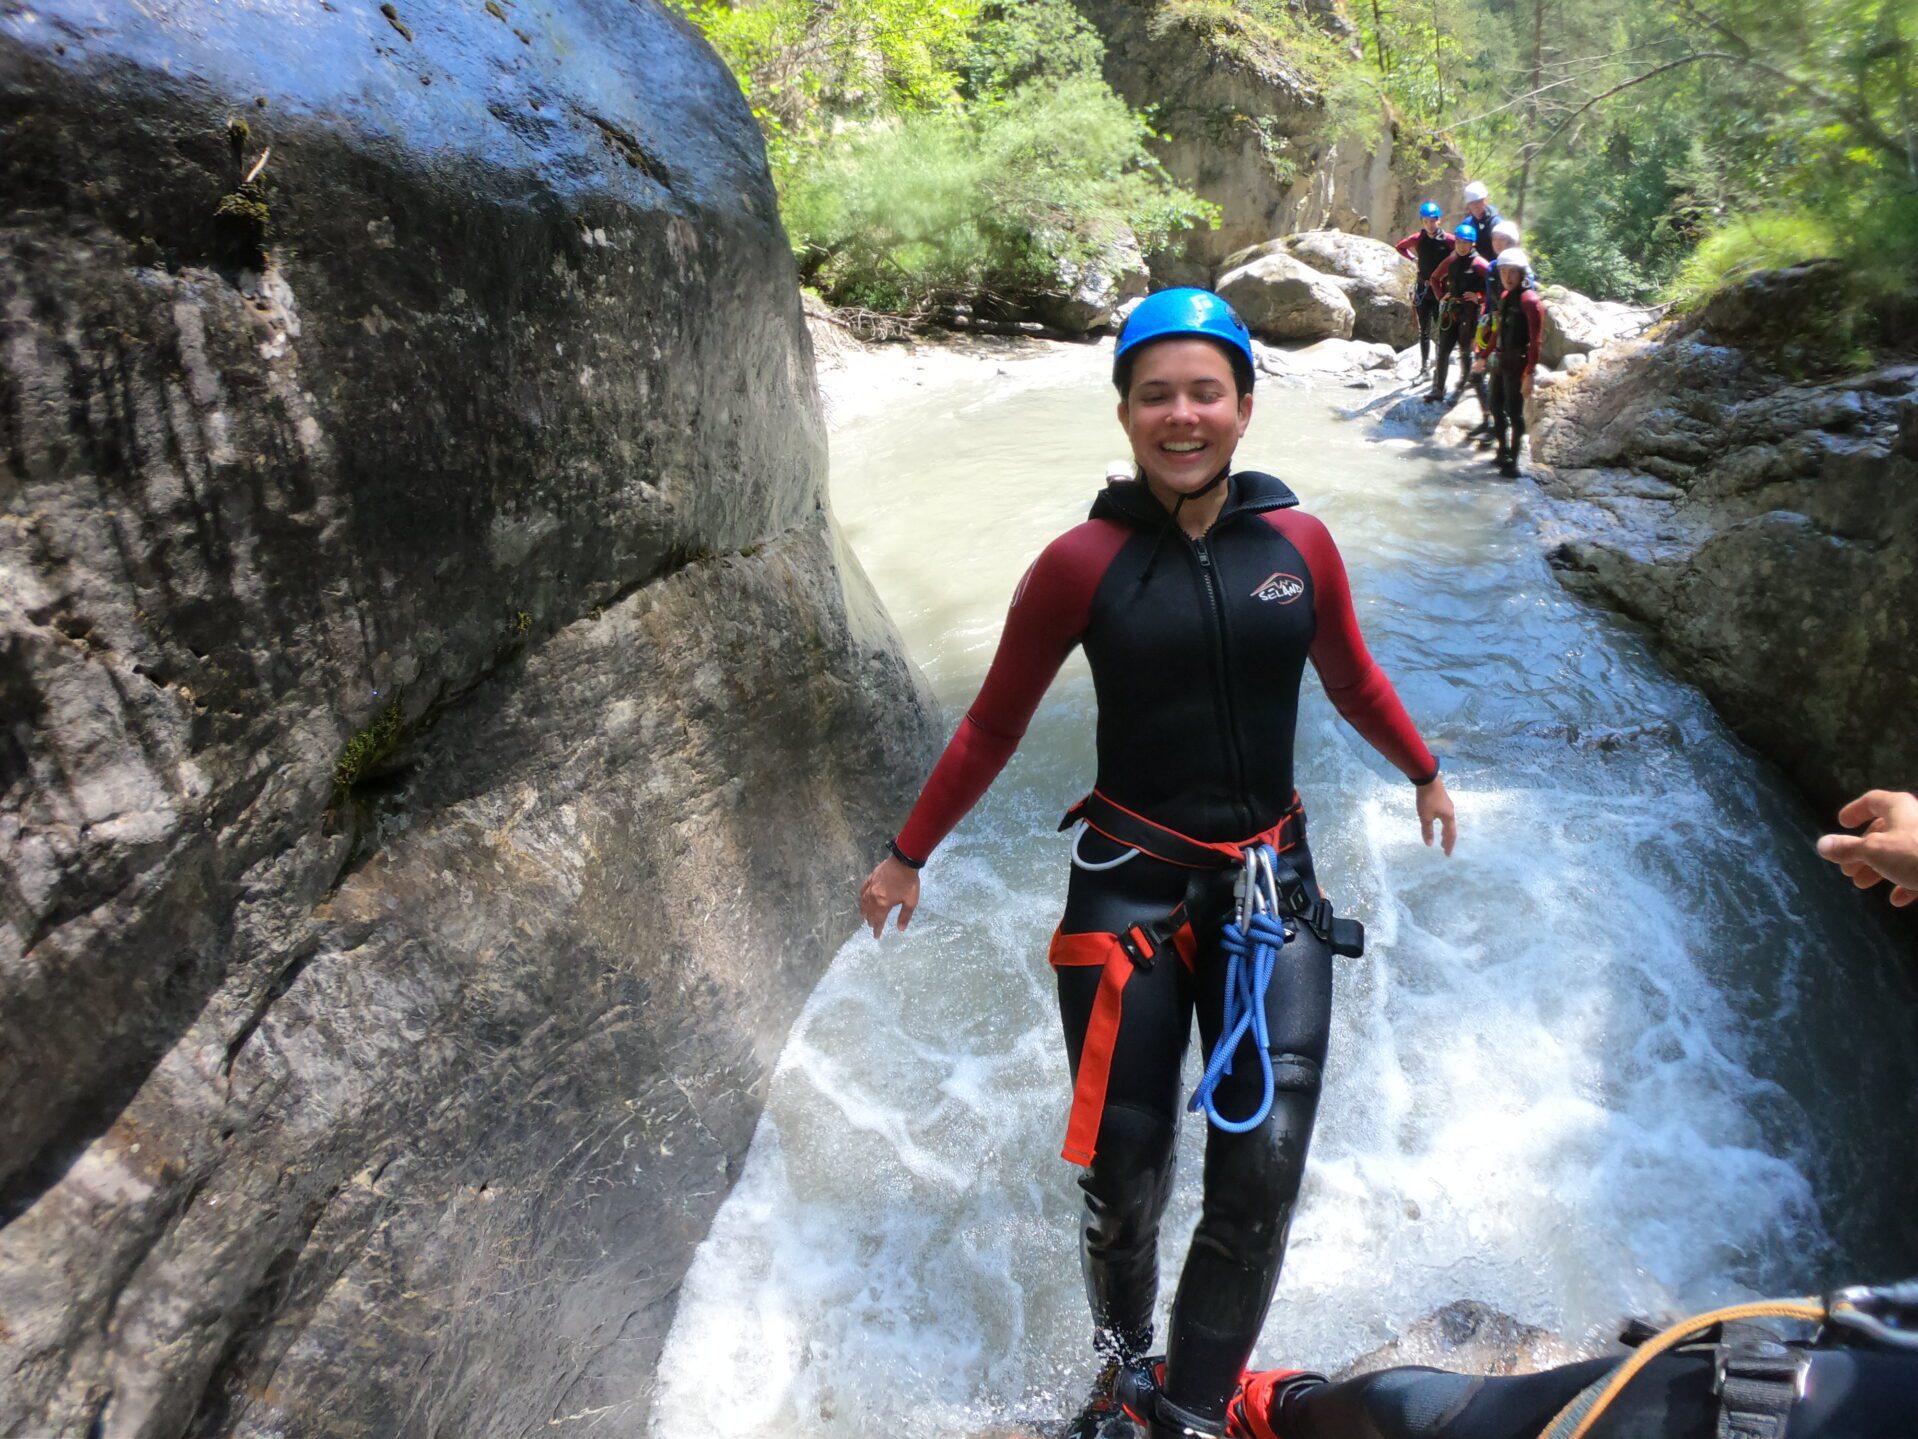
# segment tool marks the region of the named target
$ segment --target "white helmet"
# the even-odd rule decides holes
[[[1464,198],[1467,203],[1487,200],[1489,193],[1487,186],[1481,182],[1474,181],[1467,184],[1464,190]]]
[[[1496,262],[1497,266],[1515,268],[1523,271],[1529,269],[1530,265],[1529,257],[1522,247],[1514,245],[1500,253]]]
[[[1495,239],[1503,238],[1514,244],[1518,243],[1521,237],[1521,229],[1517,223],[1508,219],[1502,219],[1492,228],[1492,235]]]

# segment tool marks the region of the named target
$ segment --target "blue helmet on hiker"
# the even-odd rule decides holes
[[[1248,328],[1229,303],[1210,290],[1184,287],[1160,291],[1147,297],[1133,311],[1119,334],[1115,351],[1114,378],[1123,393],[1136,352],[1148,344],[1167,338],[1188,337],[1210,340],[1225,349],[1242,391],[1249,391],[1256,368]]]
[[[1429,200],[1422,203],[1419,210],[1420,218],[1435,220],[1440,218],[1442,214],[1441,206],[1434,201]]]
[[[1478,229],[1471,221],[1461,221],[1453,230],[1455,240],[1468,243],[1475,243],[1477,239]]]

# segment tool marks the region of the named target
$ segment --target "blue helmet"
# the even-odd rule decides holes
[[[1429,200],[1421,204],[1419,212],[1422,219],[1439,219],[1442,214],[1441,207],[1435,202]]]
[[[1478,232],[1476,227],[1471,221],[1467,220],[1455,225],[1453,233],[1455,240],[1471,243],[1476,242]]]
[[[1152,342],[1166,338],[1184,336],[1208,339],[1222,344],[1234,358],[1235,369],[1242,360],[1247,376],[1257,373],[1248,328],[1227,301],[1209,290],[1186,287],[1162,290],[1145,298],[1128,318],[1118,338],[1115,353],[1115,381],[1122,361],[1131,353]]]

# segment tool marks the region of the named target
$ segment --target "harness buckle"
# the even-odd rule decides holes
[[[1805,1394],[1811,1356],[1802,1350],[1771,1338],[1746,1334],[1719,1342],[1715,1350],[1713,1390],[1720,1403],[1717,1439],[1783,1439],[1793,1407]]]
[[[1155,940],[1155,936],[1142,924],[1132,924],[1116,936],[1119,946],[1140,973],[1151,973],[1162,940]]]

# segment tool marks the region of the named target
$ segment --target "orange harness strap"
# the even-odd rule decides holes
[[[1090,1165],[1094,1155],[1122,1013],[1123,991],[1141,962],[1127,951],[1128,940],[1148,965],[1157,955],[1150,936],[1136,924],[1122,936],[1105,932],[1055,933],[1049,946],[1048,961],[1054,967],[1102,967],[1102,975],[1083,1041],[1078,1074],[1062,1157],[1075,1165]],[[1196,962],[1197,940],[1189,921],[1172,934],[1171,943],[1188,969]]]

